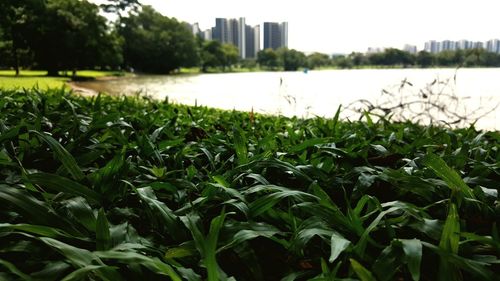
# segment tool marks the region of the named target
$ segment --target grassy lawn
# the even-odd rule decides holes
[[[72,72],[60,72],[61,77],[47,77],[47,71],[31,70],[22,70],[16,78],[14,70],[0,70],[0,88],[12,89],[15,88],[31,88],[37,86],[40,88],[59,88],[64,86],[66,82],[71,79],[64,74],[70,76]],[[77,72],[78,77],[93,78],[99,78],[109,76],[120,76],[125,75],[123,72],[111,71],[82,70]]]
[[[30,76],[10,77],[0,76],[0,88],[5,88],[9,89],[18,88],[31,88],[37,86],[40,88],[59,88],[64,86],[65,82],[69,80],[69,78],[63,77],[57,77],[35,76]]]

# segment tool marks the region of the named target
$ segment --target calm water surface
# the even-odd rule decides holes
[[[252,110],[262,113],[306,117],[320,116],[332,117],[341,103],[344,107],[359,99],[365,99],[374,103],[394,99],[396,103],[400,96],[421,96],[420,90],[430,90],[433,94],[454,95],[458,97],[453,105],[457,107],[457,111],[469,113],[480,107],[487,111],[500,102],[500,68],[489,69],[407,69],[378,69],[310,71],[306,74],[302,72],[270,72],[236,73],[162,76],[141,75],[114,80],[79,83],[79,86],[112,94],[131,94],[141,92],[159,99],[168,97],[170,101],[190,105],[199,104],[223,109]],[[500,130],[500,107],[478,122],[477,127]],[[396,94],[397,98],[390,98],[383,90]],[[402,81],[409,81],[401,88]]]

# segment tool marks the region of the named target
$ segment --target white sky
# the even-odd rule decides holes
[[[289,47],[306,52],[318,51],[328,53],[349,53],[353,51],[365,51],[369,47],[395,47],[400,48],[407,43],[417,45],[417,49],[422,49],[425,41],[432,40],[455,40],[466,39],[476,41],[484,41],[500,37],[499,11],[500,1],[496,0],[345,0],[310,0],[306,1],[282,0],[141,0],[142,4],[150,5],[164,15],[191,23],[198,22],[202,30],[215,26],[215,17],[237,18],[245,16],[247,24],[254,25],[269,21],[287,21],[289,25]]]

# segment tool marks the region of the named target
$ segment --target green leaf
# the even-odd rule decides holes
[[[208,281],[219,281],[219,272],[218,274],[219,269],[216,258],[217,245],[219,234],[224,222],[226,215],[224,209],[221,214],[217,217],[211,220],[210,229],[206,239],[204,258],[204,262],[207,269]]]
[[[331,238],[331,253],[329,258],[329,262],[332,263],[337,259],[340,254],[348,248],[351,243],[351,242],[343,237],[339,234],[335,233],[334,232]]]
[[[5,185],[0,184],[0,201],[13,207],[12,211],[18,212],[20,214],[32,224],[58,227],[63,230],[74,235],[77,235],[74,228],[69,225],[65,219],[57,215],[43,202],[35,198],[25,191]]]
[[[89,274],[103,268],[105,268],[109,266],[101,265],[89,265],[80,268],[70,273],[63,278],[62,281],[68,281],[85,280],[88,276]]]
[[[246,223],[239,223],[238,226],[244,229],[239,230],[225,246],[219,248],[218,252],[231,248],[244,242],[259,237],[264,237],[269,238],[281,232],[279,229],[269,224],[252,222]]]
[[[401,239],[402,245],[403,250],[408,264],[408,268],[412,277],[412,279],[416,281],[420,279],[420,271],[422,256],[422,245],[419,239],[414,239],[409,240],[405,239]]]
[[[10,140],[18,136],[19,135],[19,131],[21,127],[26,126],[24,125],[19,125],[17,126],[9,129],[5,132],[1,132],[0,137],[0,143],[1,143],[7,140]]]
[[[352,258],[348,260],[350,260],[351,266],[356,274],[360,279],[362,281],[376,281],[376,280],[372,273],[363,266],[358,262]]]
[[[437,176],[444,180],[450,189],[455,192],[463,194],[465,197],[473,199],[475,198],[473,191],[462,179],[458,174],[458,173],[449,167],[444,160],[437,156],[433,154],[427,154],[424,159],[424,164],[435,172]]]
[[[454,203],[450,203],[447,218],[444,225],[439,245],[440,248],[451,253],[456,254],[458,253],[460,237],[460,228],[459,217],[456,205]]]
[[[233,127],[234,143],[234,148],[236,152],[236,154],[238,158],[238,163],[241,165],[246,164],[248,161],[248,155],[246,139],[244,132],[238,127]]]
[[[141,199],[147,204],[148,208],[152,211],[151,216],[159,221],[172,236],[175,240],[182,240],[184,236],[184,231],[181,227],[180,222],[178,218],[171,209],[166,206],[163,202],[158,201],[156,197],[154,192],[151,187],[145,187],[137,189],[137,193]]]
[[[293,190],[283,190],[266,195],[261,197],[254,201],[249,205],[250,211],[251,216],[254,217],[258,216],[264,213],[275,205],[280,201],[285,198],[291,198],[303,201],[305,201],[308,199],[317,199],[316,197],[310,194],[304,192]]]
[[[330,143],[333,140],[330,138],[316,138],[312,139],[308,139],[297,145],[289,149],[289,153],[295,153],[300,152],[310,147],[320,144]]]
[[[43,173],[37,173],[33,174],[28,174],[27,177],[29,181],[33,184],[37,184],[43,187],[56,191],[83,197],[88,200],[95,202],[101,202],[101,195],[89,188],[85,186],[64,177],[53,174]]]
[[[0,223],[0,232],[5,231],[20,231],[41,236],[49,237],[53,238],[62,237],[71,237],[62,231],[57,229],[53,227],[39,225],[23,224],[18,224]]]
[[[96,249],[100,251],[107,250],[111,249],[111,241],[109,224],[105,213],[103,209],[101,208],[98,213],[96,224]]]
[[[33,280],[30,276],[26,274],[21,271],[12,263],[2,259],[0,259],[0,265],[4,267],[10,272],[15,275],[16,275],[21,278],[21,279],[26,281]],[[1,275],[0,277],[1,279]]]
[[[332,132],[333,135],[335,135],[337,131],[337,126],[341,111],[342,105],[339,105],[339,106],[337,110],[333,119]]]
[[[170,277],[174,281],[181,281],[180,277],[170,265],[163,262],[157,258],[151,258],[147,256],[137,253],[129,251],[125,252],[113,250],[107,251],[99,251],[94,253],[98,258],[106,260],[114,260],[128,265],[133,264],[139,264],[143,265],[153,271],[153,272],[165,274]]]
[[[67,150],[58,142],[55,139],[48,135],[37,131],[31,130],[30,132],[38,136],[39,139],[47,143],[52,150],[55,156],[62,164],[66,169],[73,177],[74,179],[79,181],[83,179],[85,176],[77,164],[75,160]]]
[[[439,245],[441,249],[452,254],[457,254],[459,249],[460,233],[460,227],[459,218],[456,205],[451,201],[449,205],[448,215],[444,225]],[[439,270],[439,280],[460,280],[460,272],[458,268],[454,265],[450,263],[448,259],[441,257],[440,261]]]
[[[78,248],[52,238],[43,237],[39,239],[44,243],[60,252],[64,256],[68,259],[71,264],[78,268],[84,267],[91,264],[95,260],[99,261],[98,257],[91,252],[85,249]]]

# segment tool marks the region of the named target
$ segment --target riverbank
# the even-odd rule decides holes
[[[278,280],[299,276],[304,279],[333,279],[445,280],[449,275],[462,276],[464,280],[497,280],[500,267],[500,234],[496,225],[500,212],[498,197],[500,132],[480,132],[471,127],[457,130],[409,123],[393,123],[385,120],[362,122],[341,121],[338,117],[302,119],[179,105],[137,96],[112,97],[104,95],[87,98],[60,89],[43,91],[18,91],[0,90],[1,111],[0,160],[0,201],[2,261],[0,265],[2,276],[9,280],[29,276],[40,276],[52,280],[101,276],[115,280],[169,277],[173,280],[223,279],[228,275],[237,280]]]

